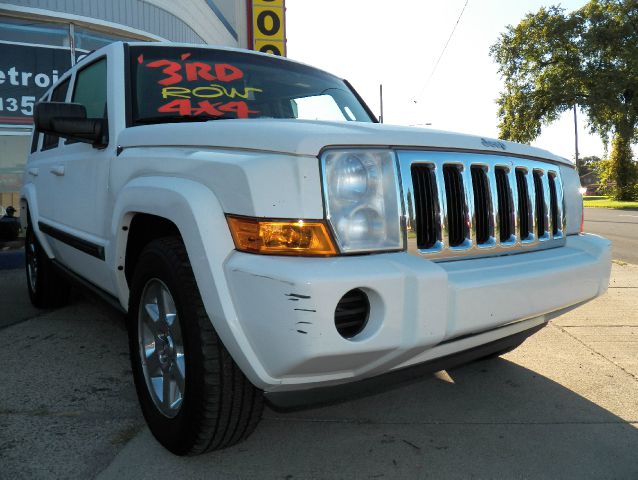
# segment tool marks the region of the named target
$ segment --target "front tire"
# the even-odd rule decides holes
[[[137,391],[142,411],[152,433],[161,444],[176,455],[194,455],[231,446],[247,438],[260,420],[263,408],[263,394],[250,383],[229,355],[216,333],[204,308],[183,243],[176,237],[167,237],[153,241],[145,247],[136,266],[132,282],[128,319],[131,362]]]

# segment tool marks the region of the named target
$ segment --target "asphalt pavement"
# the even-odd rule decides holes
[[[596,208],[585,208],[585,231],[604,236],[612,241],[612,257],[619,260],[636,265],[638,265],[638,210],[623,210]]]

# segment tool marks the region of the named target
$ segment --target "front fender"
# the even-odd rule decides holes
[[[135,178],[122,188],[116,201],[111,229],[112,237],[117,239],[113,258],[116,263],[112,269],[116,276],[115,282],[120,303],[128,311],[129,291],[123,268],[117,269],[125,263],[128,226],[135,214],[140,213],[155,215],[173,222],[177,227],[182,237],[206,311],[217,333],[234,360],[250,380],[258,387],[273,381],[261,366],[242,328],[235,311],[223,268],[225,261],[234,250],[234,246],[222,207],[214,193],[203,185],[192,180],[172,177],[149,177]]]

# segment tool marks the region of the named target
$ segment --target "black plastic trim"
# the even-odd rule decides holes
[[[515,172],[518,197],[519,229],[519,236],[521,240],[525,240],[533,233],[532,224],[531,207],[530,203],[534,200],[529,199],[528,190],[528,186],[526,173],[524,170],[517,168]]]
[[[500,230],[500,239],[502,243],[509,240],[512,235],[515,234],[512,220],[513,216],[512,197],[509,182],[508,175],[504,167],[496,167],[495,172],[495,179],[497,187],[498,215],[498,223]]]
[[[478,245],[485,244],[490,238],[490,219],[493,213],[491,208],[489,183],[485,167],[478,165],[471,165],[472,186],[474,198],[474,208],[476,231],[476,241]]]
[[[367,104],[348,80],[344,79],[341,81],[343,81],[360,103],[363,107],[366,112],[370,117],[371,123],[379,123],[379,121],[375,115]]]
[[[443,164],[444,186],[446,194],[448,226],[448,237],[450,247],[456,247],[462,245],[466,238],[469,238],[470,233],[467,228],[466,218],[468,217],[465,202],[465,191],[468,186],[464,184],[460,167],[456,164]]]
[[[416,220],[417,240],[417,247],[420,249],[430,249],[435,245],[438,238],[437,223],[437,200],[438,188],[435,178],[432,164],[427,164],[415,163],[411,165],[411,172],[414,196],[414,212]]]
[[[130,47],[128,43],[123,43],[124,53],[124,75],[125,99],[125,124],[126,128],[132,127],[132,111],[131,100],[132,96],[131,91],[130,70]]]
[[[65,232],[40,221],[38,223],[39,230],[49,236],[98,259],[104,261],[105,259],[105,252],[104,247],[87,241]]]
[[[419,364],[358,381],[333,386],[283,392],[265,392],[265,398],[273,409],[281,411],[296,410],[360,398],[390,390],[421,379],[424,375],[438,371],[454,368],[508,349],[517,346],[530,336],[545,327],[548,323],[544,322],[527,330],[466,350]]]

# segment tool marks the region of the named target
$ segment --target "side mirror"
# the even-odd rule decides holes
[[[37,130],[44,133],[91,144],[96,147],[100,148],[106,146],[106,121],[103,119],[87,118],[85,107],[80,104],[57,102],[40,102],[35,105],[34,116],[34,123]]]

